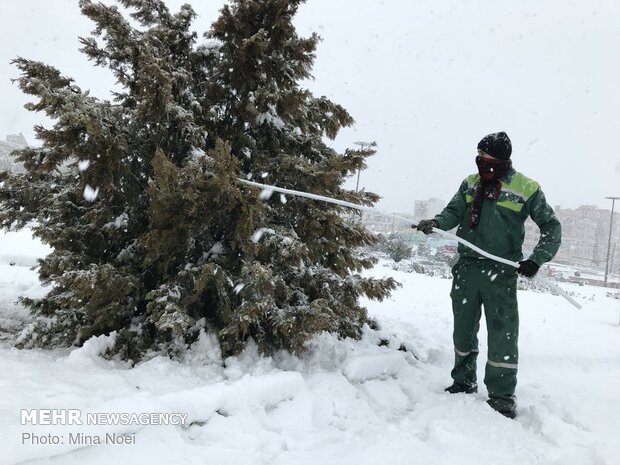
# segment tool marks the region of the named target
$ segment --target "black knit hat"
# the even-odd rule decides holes
[[[493,133],[486,136],[479,142],[477,149],[481,150],[495,158],[502,160],[507,160],[510,158],[512,150],[511,142],[508,136],[505,132],[500,132],[496,133]]]

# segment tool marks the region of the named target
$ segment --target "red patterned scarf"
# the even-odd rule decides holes
[[[510,160],[501,160],[477,156],[476,161],[481,179],[480,183],[475,189],[473,196],[472,207],[469,225],[471,229],[475,229],[478,225],[480,220],[482,205],[484,199],[497,200],[501,191],[501,180],[510,170],[512,165]]]

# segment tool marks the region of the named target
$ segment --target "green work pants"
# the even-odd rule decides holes
[[[451,293],[454,318],[454,327],[453,338],[455,353],[455,364],[451,374],[456,383],[471,385],[476,383],[476,361],[478,353],[478,335],[482,307],[484,307],[488,336],[488,354],[484,382],[487,387],[491,403],[498,409],[515,409],[515,391],[517,380],[518,348],[518,333],[517,274],[515,268],[485,259],[461,258],[452,270],[454,278]]]

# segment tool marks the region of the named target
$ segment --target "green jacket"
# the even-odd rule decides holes
[[[554,257],[561,245],[561,225],[545,198],[539,184],[513,169],[502,178],[502,188],[499,198],[495,201],[487,199],[483,200],[480,221],[477,227],[473,230],[468,226],[474,190],[481,180],[479,174],[468,176],[461,185],[458,191],[443,211],[434,218],[437,222],[439,229],[449,230],[458,225],[457,235],[490,253],[512,261],[519,261],[523,259],[522,247],[525,234],[524,223],[529,215],[540,229],[540,238],[532,254],[529,258],[540,266]],[[483,258],[478,253],[459,243],[458,250],[461,257]]]

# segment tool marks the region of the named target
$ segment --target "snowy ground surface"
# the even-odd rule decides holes
[[[5,341],[0,343],[0,463],[5,464],[262,464],[497,464],[620,465],[620,300],[608,297],[605,289],[564,285],[585,307],[579,312],[558,296],[520,291],[521,330],[518,419],[510,421],[488,408],[484,388],[476,395],[448,395],[442,389],[448,384],[452,358],[449,280],[391,270],[385,262],[371,271],[376,276],[394,275],[403,285],[388,302],[367,304],[383,328],[379,333],[368,331],[361,342],[341,341],[326,335],[317,338],[303,359],[286,356],[261,359],[253,348],[223,364],[214,341],[205,336],[183,363],[157,357],[132,369],[120,363],[106,361],[96,356],[112,338],[91,339],[83,348],[53,352],[15,350]],[[44,292],[29,266],[46,250],[26,233],[0,235],[0,325],[5,331],[18,328],[26,316],[15,300],[18,295],[37,296]],[[20,408],[80,409],[84,412],[187,412],[190,426],[20,426]],[[113,432],[135,434],[135,445],[68,445],[68,433],[95,436]],[[22,445],[22,433],[61,436],[64,445]],[[390,346],[378,346],[380,338],[388,339]],[[398,351],[402,343],[408,351]]]

